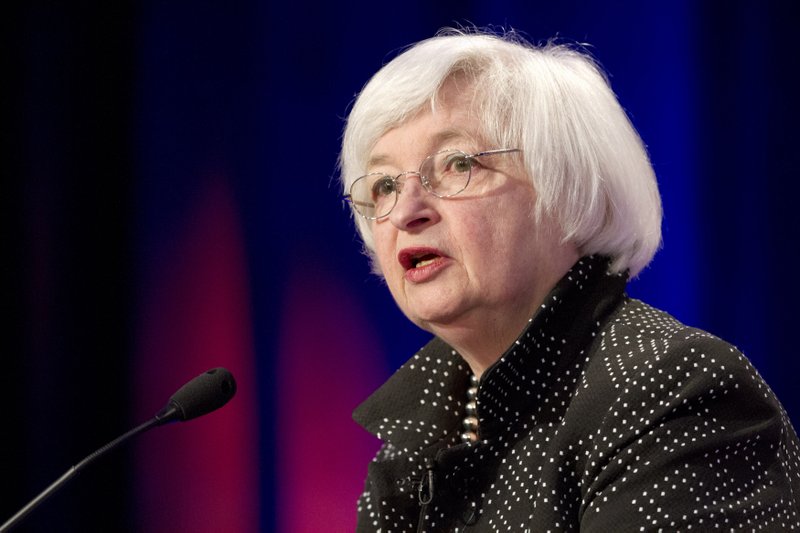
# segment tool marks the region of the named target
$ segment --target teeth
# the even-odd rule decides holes
[[[426,266],[433,263],[436,259],[424,259],[426,260],[422,260],[417,263],[416,262],[415,268],[418,268]]]

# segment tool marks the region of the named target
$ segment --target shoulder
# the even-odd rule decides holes
[[[743,527],[758,511],[728,511],[745,500],[756,509],[772,505],[782,519],[795,524],[797,503],[792,493],[798,489],[798,439],[779,401],[746,357],[735,347],[709,333],[682,324],[670,315],[636,300],[628,300],[606,321],[593,345],[580,392],[595,399],[584,403],[581,415],[596,420],[588,439],[586,479],[591,488],[588,516],[609,527],[608,517],[652,515],[668,526],[671,522],[660,510],[684,508],[680,525],[698,524],[697,510],[699,505],[706,520],[721,516]],[[614,492],[627,494],[625,498],[615,498],[614,511],[602,503]],[[658,495],[644,500],[634,496],[643,492]]]
[[[771,392],[750,362],[736,347],[708,332],[685,325],[667,313],[637,300],[629,299],[610,318],[600,332],[600,337],[595,347],[595,364],[600,361],[607,371],[616,372],[629,380],[643,377],[661,389],[691,387],[692,383],[704,384],[722,391],[731,386],[738,388],[748,383],[765,397],[771,396]],[[640,387],[647,388],[647,383],[637,382]]]
[[[733,345],[707,332],[683,324],[670,315],[638,300],[627,299],[602,328],[592,350],[585,381],[586,386],[599,385],[609,402],[647,407],[647,417],[637,421],[646,425],[652,417],[668,416],[671,411],[679,409],[707,414],[711,412],[739,417],[746,413],[756,418],[769,419],[785,416],[778,400],[748,359]]]

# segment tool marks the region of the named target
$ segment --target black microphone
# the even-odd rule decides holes
[[[6,533],[46,499],[58,490],[84,467],[132,437],[152,428],[172,422],[190,420],[211,412],[225,405],[236,394],[236,383],[231,373],[223,367],[210,370],[191,380],[174,393],[165,406],[151,419],[100,448],[72,467],[1,526],[0,533]]]

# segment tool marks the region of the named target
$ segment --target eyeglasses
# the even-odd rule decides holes
[[[460,150],[448,149],[433,154],[424,159],[418,171],[406,171],[394,176],[379,172],[367,174],[356,179],[350,187],[349,194],[344,197],[361,217],[371,220],[375,220],[388,216],[396,204],[402,187],[401,178],[408,175],[418,175],[424,188],[430,193],[440,198],[445,198],[457,195],[466,189],[470,181],[473,168],[476,166],[478,158],[519,151],[519,149],[494,149],[472,154],[468,154]]]

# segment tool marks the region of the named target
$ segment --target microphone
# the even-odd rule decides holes
[[[194,378],[175,392],[164,407],[151,419],[100,448],[72,467],[20,510],[0,527],[0,533],[6,533],[46,499],[58,490],[83,468],[127,440],[152,428],[176,421],[187,421],[207,414],[225,405],[236,393],[236,383],[231,373],[223,367],[210,370]]]
[[[236,393],[236,383],[231,373],[224,368],[220,367],[208,371],[194,378],[175,392],[166,405],[154,418],[158,421],[158,426],[173,421],[187,421],[207,414],[225,405]]]

